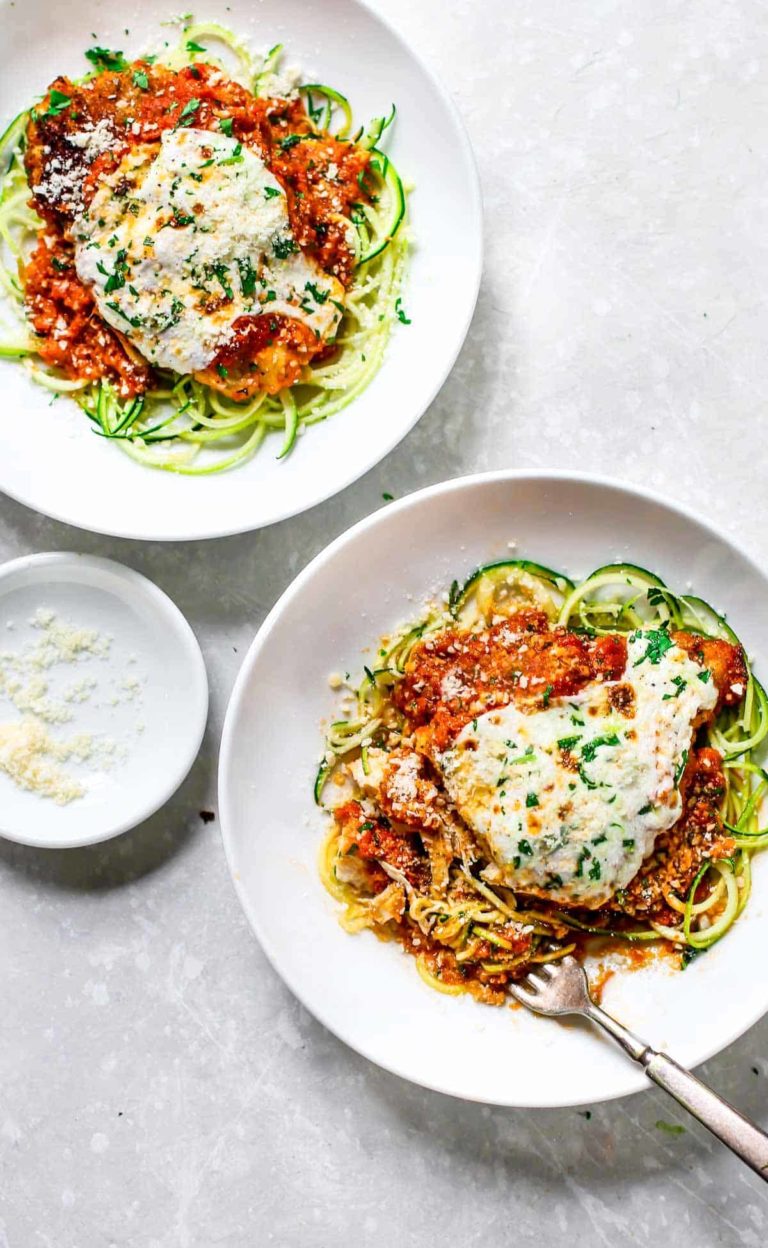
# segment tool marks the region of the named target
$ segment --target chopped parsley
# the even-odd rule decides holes
[[[252,266],[250,259],[247,257],[242,259],[238,258],[236,262],[239,270],[242,295],[247,298],[252,298],[255,293],[257,275]]]
[[[622,841],[623,847],[632,851],[635,847],[635,839],[626,839]]]
[[[233,119],[229,117],[219,118],[219,126],[222,132],[228,137],[233,137]]]
[[[146,72],[142,70],[136,70],[133,74],[132,79],[133,83],[141,89],[145,91],[148,90],[149,82]]]
[[[43,113],[43,117],[55,117],[60,115],[71,102],[71,97],[54,88],[50,92],[48,109]]]
[[[643,807],[639,809],[638,814],[643,815],[651,812],[652,808],[652,803],[648,801]]]
[[[596,857],[592,862],[592,863],[589,869],[588,875],[591,880],[596,881],[601,878],[601,866],[599,861]]]
[[[125,312],[116,301],[107,301],[106,306],[129,323],[132,327],[137,328],[142,325],[142,319],[140,316],[132,317]]]
[[[594,791],[598,786],[585,772],[582,764],[580,764],[578,768],[578,773],[586,788]]]
[[[125,286],[128,270],[128,266],[126,262],[126,251],[123,248],[116,253],[115,264],[112,273],[109,272],[101,261],[97,261],[97,270],[107,278],[104,288],[105,293],[110,293]]]
[[[163,332],[179,323],[184,306],[182,301],[175,297],[173,297],[170,310],[165,320],[159,323],[156,327],[159,332]]]
[[[277,188],[268,186],[264,188],[264,195],[267,200],[272,199],[276,197],[280,197],[281,191]]]
[[[688,749],[684,749],[682,753],[681,760],[676,769],[674,779],[674,787],[678,788],[681,779],[685,770],[687,764],[689,753]]]
[[[569,751],[581,740],[581,736],[579,734],[562,738],[557,741],[558,748],[565,751]]]
[[[543,704],[545,708],[549,706],[549,704],[552,694],[554,691],[554,685],[548,684],[545,689],[542,698]]]
[[[242,144],[237,142],[233,151],[230,156],[218,162],[222,166],[231,165],[236,163],[240,163],[244,160],[242,153]]]
[[[207,49],[193,40],[186,40],[186,50],[191,53],[204,53]]]
[[[410,325],[412,321],[406,314],[402,306],[402,299],[398,296],[395,303],[395,312],[398,320],[401,324]]]
[[[634,662],[635,667],[647,660],[654,665],[658,665],[662,657],[674,644],[671,638],[666,630],[661,629],[635,633],[636,638],[644,638],[649,642],[645,654]]]
[[[281,259],[286,259],[290,254],[295,253],[298,249],[297,245],[292,238],[277,238],[274,242],[273,247],[273,251],[276,258]]]
[[[99,71],[105,71],[120,72],[127,68],[127,63],[121,51],[115,51],[105,48],[95,46],[85,50],[85,57]]]
[[[618,746],[620,743],[617,734],[613,733],[595,738],[585,744],[581,752],[582,758],[585,762],[591,762],[595,759],[598,748],[605,746]]]
[[[586,846],[584,846],[581,851],[577,861],[577,865],[574,873],[577,878],[582,878],[584,864],[586,860],[592,857],[591,850]]]
[[[711,678],[711,673],[709,669],[705,669],[698,673],[698,679],[703,683],[708,683]]]
[[[526,807],[531,808],[539,806],[539,800],[537,794],[534,792],[529,792],[526,797]]]
[[[290,150],[303,140],[311,137],[311,136],[299,134],[290,134],[279,140],[278,145],[283,151],[288,151]]]
[[[228,369],[222,364],[218,364],[216,367],[216,371],[222,379],[226,379],[228,376]],[[363,830],[366,825],[361,825],[361,830]]]
[[[524,855],[531,856],[533,852],[530,843],[526,840],[520,840],[517,847],[519,852]]]
[[[669,1122],[660,1119],[655,1122],[656,1128],[672,1135],[680,1135],[686,1132],[686,1128],[682,1125],[669,1123]]]
[[[664,694],[662,700],[670,700],[679,696],[687,684],[686,680],[680,675],[673,677],[672,682],[675,687],[675,692]]]
[[[197,98],[193,97],[185,104],[178,118],[177,127],[190,123],[192,118],[200,107],[201,101]]]
[[[321,304],[325,303],[329,296],[329,291],[322,291],[313,283],[308,281],[305,285],[305,290],[308,291],[317,304]]]

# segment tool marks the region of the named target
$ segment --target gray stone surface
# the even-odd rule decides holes
[[[395,494],[466,471],[502,466],[591,468],[652,486],[707,513],[764,561],[768,558],[762,438],[767,385],[765,76],[768,14],[760,0],[646,0],[534,0],[391,0],[384,8],[456,93],[478,153],[487,209],[487,265],[478,311],[459,363],[439,398],[410,437],[378,468],[336,500],[267,532],[192,547],[146,546],[85,535],[2,502],[1,557],[48,548],[110,554],[154,578],[184,609],[203,643],[211,679],[212,713],[203,755],[170,807],[135,832],[102,847],[53,854],[0,843],[0,1240],[1,1248],[232,1248],[510,1244],[648,1246],[669,1242],[758,1248],[768,1240],[765,1187],[695,1126],[674,1137],[654,1124],[680,1118],[659,1092],[579,1111],[513,1112],[467,1105],[406,1085],[345,1050],[298,1006],[267,965],[240,912],[228,878],[216,823],[203,825],[198,811],[216,807],[215,759],[226,701],[244,650],[267,610],[298,570],[336,534]],[[764,1022],[704,1068],[705,1078],[768,1126],[768,1023]]]

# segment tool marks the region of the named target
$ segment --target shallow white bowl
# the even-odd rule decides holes
[[[111,640],[105,657],[82,655],[80,662],[56,665],[42,672],[57,703],[62,703],[61,692],[81,679],[93,678],[98,686],[86,701],[71,703],[72,721],[48,729],[52,736],[66,741],[80,733],[114,741],[117,751],[104,768],[67,762],[60,765],[84,784],[85,795],[63,806],[17,786],[0,769],[0,836],[40,848],[69,848],[103,841],[135,826],[161,807],[184,780],[198,753],[207,721],[208,691],[206,671],[199,645],[186,619],[166,594],[144,576],[109,559],[66,553],[44,553],[17,559],[0,567],[0,649],[19,652],[41,635],[28,624],[39,609],[54,613],[58,620]],[[21,715],[0,696],[0,722],[10,722]]]
[[[220,20],[260,51],[282,41],[287,64],[301,66],[306,79],[330,83],[348,95],[356,118],[364,122],[397,104],[399,113],[385,147],[405,179],[415,185],[409,204],[414,245],[403,297],[411,325],[395,325],[385,362],[368,389],[349,407],[324,424],[308,430],[286,461],[276,461],[282,437],[272,434],[252,461],[228,473],[195,479],[142,467],[91,431],[87,417],[64,396],[51,406],[49,393],[34,385],[17,362],[0,362],[6,435],[0,465],[0,490],[39,511],[83,528],[132,538],[179,540],[211,537],[258,528],[307,509],[341,490],[381,460],[417,422],[447,377],[466,334],[476,300],[481,268],[481,209],[477,175],[465,130],[449,97],[399,35],[358,0],[207,0],[195,10],[199,20]],[[179,29],[160,25],[178,9],[139,0],[128,9],[118,0],[105,0],[96,8],[82,0],[56,7],[46,0],[0,1],[0,130],[61,72],[76,76],[87,69],[82,51],[95,43],[136,55],[178,37]]]
[[[320,722],[333,709],[328,673],[360,670],[379,634],[418,614],[421,601],[482,563],[509,555],[509,549],[578,578],[610,560],[632,561],[656,571],[675,589],[689,586],[727,615],[764,674],[768,657],[768,581],[750,559],[701,520],[634,488],[598,478],[506,472],[466,478],[426,489],[384,509],[349,530],[316,558],[286,591],[259,631],[238,678],[224,728],[220,769],[220,811],[225,847],[238,895],[258,938],[276,970],[310,1011],[345,1042],[381,1066],[420,1084],[461,1097],[506,1105],[549,1106],[592,1102],[631,1093],[647,1086],[643,1074],[596,1031],[442,995],[424,985],[411,958],[368,933],[350,936],[336,923],[337,905],[322,888],[315,865],[325,819],[313,804],[312,785],[322,742]],[[731,1042],[768,1009],[768,987],[757,952],[768,944],[768,857],[757,857],[750,905],[725,940],[681,974],[662,963],[609,981],[605,1006],[657,1047],[665,1047],[687,1066],[695,1066]]]

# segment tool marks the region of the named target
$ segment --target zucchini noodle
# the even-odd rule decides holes
[[[721,710],[711,723],[699,729],[697,744],[719,752],[726,780],[719,810],[724,835],[733,841],[731,856],[704,858],[684,896],[666,888],[663,896],[673,917],[668,923],[639,921],[621,912],[621,900],[608,912],[531,905],[533,900],[505,885],[483,879],[476,857],[455,855],[440,888],[421,892],[382,858],[378,860],[397,887],[399,911],[391,912],[389,890],[374,896],[337,872],[349,852],[335,820],[322,847],[320,876],[327,889],[343,907],[342,925],[351,932],[368,926],[385,938],[400,938],[415,956],[419,973],[430,986],[452,995],[467,990],[453,975],[444,980],[439,960],[418,947],[423,936],[431,948],[450,950],[454,967],[479,966],[489,981],[500,983],[522,966],[558,959],[575,949],[583,952],[590,937],[610,937],[642,948],[665,941],[682,952],[682,965],[720,940],[744,910],[751,892],[751,855],[768,845],[768,822],[762,814],[768,797],[768,772],[755,760],[768,734],[768,699],[746,660],[747,685],[739,705]],[[405,673],[414,646],[452,627],[480,633],[522,608],[545,610],[551,625],[593,636],[651,630],[678,630],[740,646],[727,621],[700,598],[673,593],[656,575],[629,564],[602,566],[578,585],[562,574],[524,559],[485,565],[430,606],[422,618],[383,638],[376,649],[376,664],[365,668],[359,684],[343,686],[344,716],[331,723],[315,783],[315,800],[327,809],[340,808],[356,788],[349,765],[359,760],[367,777],[370,746],[397,746],[409,730],[391,695]],[[512,922],[533,933],[531,949],[520,957],[505,933]],[[434,868],[434,850],[426,829],[421,838]]]
[[[44,224],[29,205],[30,191],[24,166],[25,137],[29,110],[15,118],[0,139],[0,285],[13,322],[0,338],[0,357],[23,361],[33,381],[57,394],[70,394],[84,411],[95,434],[114,443],[141,464],[185,475],[205,475],[229,469],[251,458],[272,432],[282,436],[276,458],[287,458],[302,432],[339,412],[362,394],[381,366],[393,325],[402,317],[398,304],[407,260],[406,191],[393,164],[378,146],[394,119],[395,109],[349,137],[354,125],[349,101],[333,88],[318,83],[299,86],[312,126],[341,141],[354,142],[370,151],[368,179],[373,189],[371,204],[358,204],[352,213],[357,272],[345,296],[344,313],[332,344],[336,348],[331,358],[306,366],[299,382],[275,395],[260,394],[247,402],[234,402],[192,377],[157,370],[161,386],[135,398],[124,400],[108,380],[75,382],[36,358],[36,342],[25,318],[24,265]],[[280,89],[279,68],[282,46],[277,44],[263,57],[257,56],[231,31],[215,22],[185,22],[179,44],[154,57],[155,62],[175,71],[200,61],[212,64],[259,97]],[[121,54],[92,48],[89,58],[97,65],[99,53],[122,61]]]

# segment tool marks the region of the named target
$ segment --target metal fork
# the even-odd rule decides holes
[[[538,1014],[549,1016],[576,1014],[584,1016],[610,1034],[633,1060],[642,1066],[649,1078],[673,1097],[723,1143],[741,1158],[764,1180],[768,1181],[768,1135],[667,1055],[655,1050],[595,1004],[590,995],[587,977],[583,968],[570,954],[560,961],[543,964],[518,983],[510,984],[509,989],[514,998]]]

